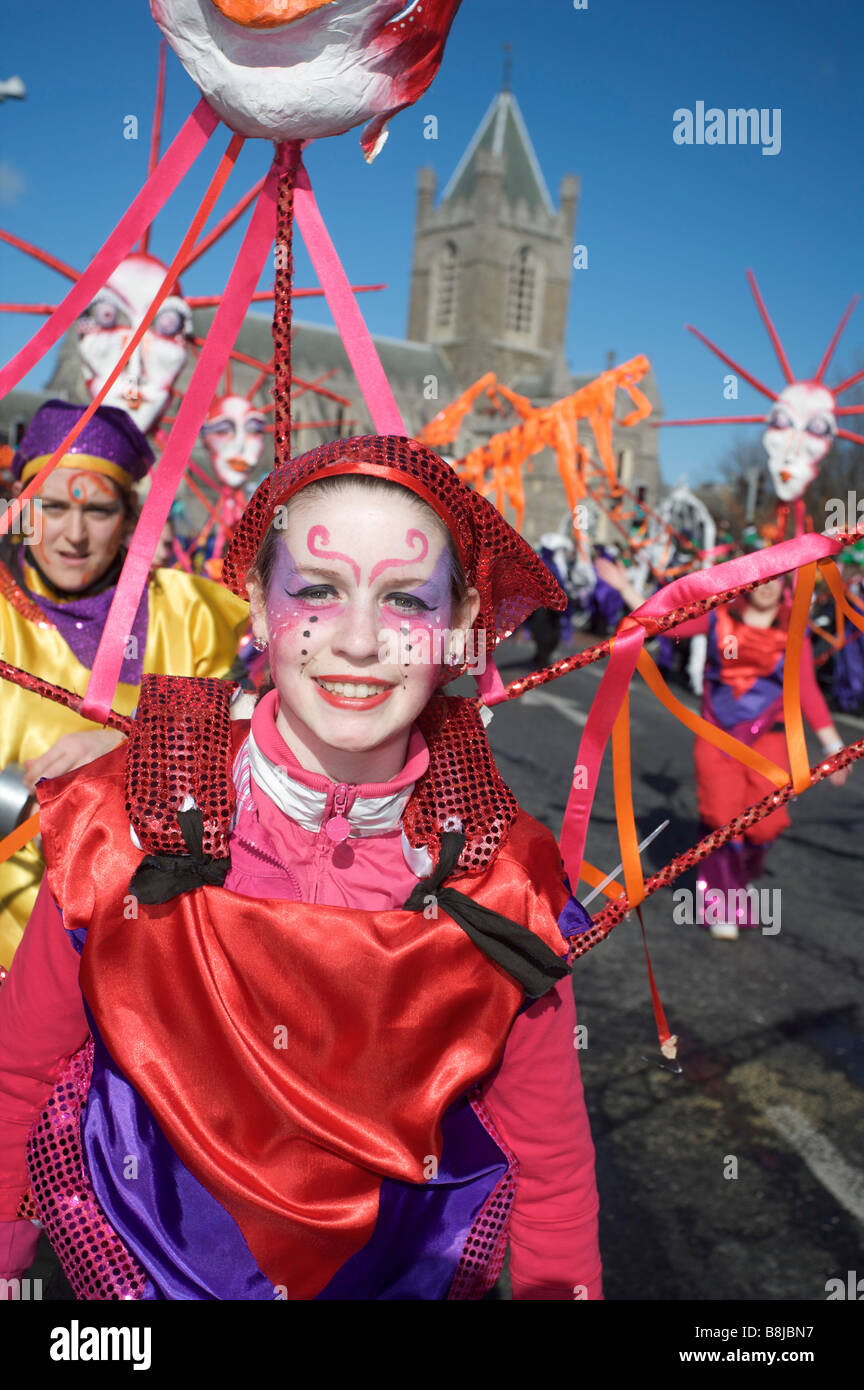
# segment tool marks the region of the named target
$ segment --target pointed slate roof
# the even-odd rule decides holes
[[[552,216],[555,212],[538,160],[516,99],[512,92],[506,90],[499,93],[493,100],[443,194],[442,201],[471,198],[475,191],[477,155],[483,149],[503,156],[505,169],[504,188],[509,201],[514,204],[523,199],[531,209],[541,207]]]

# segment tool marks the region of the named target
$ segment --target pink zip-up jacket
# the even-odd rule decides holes
[[[380,910],[400,907],[431,866],[423,850],[412,850],[401,831],[401,815],[415,782],[428,767],[429,753],[420,731],[412,730],[405,767],[389,784],[340,785],[300,767],[276,728],[277,692],[273,691],[258,704],[234,766],[238,808],[230,845],[231,866],[225,887],[245,895]],[[594,1155],[576,1051],[576,1014],[569,977],[515,1018],[499,1067],[483,1083],[483,1095],[500,1133],[519,1160],[518,1186],[510,1226],[510,1272],[514,1299],[602,1299]],[[27,1182],[25,1152],[26,1136],[49,1095],[66,1058],[82,1045],[88,1033],[78,981],[79,957],[63,929],[62,917],[45,882],[0,997],[0,1277],[18,1277],[32,1262],[39,1230],[14,1216]]]

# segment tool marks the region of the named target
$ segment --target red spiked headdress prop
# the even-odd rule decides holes
[[[527,542],[520,537],[490,502],[468,487],[442,458],[415,440],[395,435],[357,437],[333,441],[274,468],[253,495],[236,529],[225,556],[222,582],[238,596],[246,597],[245,580],[279,507],[306,485],[332,476],[358,474],[380,477],[406,487],[431,507],[452,535],[468,582],[479,591],[481,605],[474,629],[485,633],[486,648],[490,651],[540,606],[563,610],[567,601],[561,588]]]

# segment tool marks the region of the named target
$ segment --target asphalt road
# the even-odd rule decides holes
[[[746,932],[737,942],[715,941],[704,928],[674,924],[671,889],[650,898],[644,910],[654,971],[672,1031],[680,1036],[681,1076],[662,1070],[638,922],[628,919],[575,965],[574,985],[580,1022],[587,1026],[587,1047],[579,1054],[597,1152],[606,1298],[641,1300],[827,1300],[826,1282],[864,1269],[864,1137],[862,1005],[864,974],[862,831],[864,824],[864,763],[840,790],[822,783],[791,805],[792,827],[772,846],[761,886],[780,890],[780,932]],[[582,727],[602,674],[603,663],[565,677],[496,710],[488,732],[500,770],[524,807],[558,834]],[[640,839],[668,816],[671,824],[643,855],[650,872],[699,839],[691,735],[662,708],[637,677],[630,694],[634,801]],[[620,861],[611,794],[611,750],[600,779],[586,852],[590,862],[609,871]],[[501,649],[499,663],[505,682],[522,673],[529,648],[511,642]],[[864,720],[837,720],[846,741],[861,737]],[[695,887],[692,872],[679,885]]]

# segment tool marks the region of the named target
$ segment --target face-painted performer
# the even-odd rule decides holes
[[[101,407],[38,491],[39,507],[29,507],[21,533],[0,542],[2,658],[11,664],[83,695],[137,515],[133,488],[154,463],[149,444],[127,414],[113,407]],[[249,615],[245,606],[208,581],[170,569],[154,570],[129,634],[115,708],[128,712],[134,709],[143,672],[223,676],[232,665],[238,638]],[[120,736],[95,726],[72,711],[13,684],[3,690],[3,717],[0,721],[0,769],[7,770],[3,783],[5,834],[38,778],[59,776],[115,747]],[[33,841],[0,865],[0,964],[9,964],[33,905],[44,867],[37,845]],[[46,403],[33,418],[11,465],[18,492],[39,472],[85,409],[59,400]]]
[[[123,260],[78,322],[79,350],[87,389],[92,400],[104,385],[163,282],[167,267],[154,257],[139,250]],[[176,292],[164,301],[149,328],[107,395],[105,404],[128,411],[141,431],[146,434],[156,426],[169,401],[171,388],[187,360],[187,339],[192,327],[191,312],[177,285]]]
[[[762,584],[735,602],[676,626],[674,638],[707,638],[707,650],[702,688],[702,717],[779,766],[789,769],[783,707],[783,677],[791,602],[782,577]],[[785,804],[780,807],[701,861],[697,883],[697,920],[719,939],[737,939],[740,929],[754,927],[760,922],[746,891],[762,875],[767,848],[791,823]],[[723,826],[765,795],[772,785],[761,773],[727,755],[700,735],[693,746],[700,816],[706,831]],[[801,710],[823,748],[830,754],[844,746],[816,680],[812,647],[805,637],[801,668]],[[616,587],[629,608],[638,607],[643,598],[629,583],[624,566],[605,565],[605,580]],[[831,774],[832,785],[842,786],[848,775],[848,768]]]
[[[48,1229],[74,1287],[93,1298],[110,1283],[118,1297],[151,1299],[334,1300],[478,1298],[497,1278],[509,1230],[515,1298],[600,1296],[593,1155],[579,1077],[565,939],[590,921],[569,895],[553,835],[521,810],[495,770],[475,701],[443,696],[442,685],[480,664],[481,633],[491,649],[538,605],[563,607],[564,597],[544,564],[491,506],[423,445],[396,436],[338,441],[275,468],[253,497],[226,553],[224,580],[237,595],[248,590],[258,642],[267,647],[274,686],[246,722],[228,722],[226,703],[202,683],[156,680],[143,691],[129,748],[118,750],[40,797],[53,899],[43,891],[21,952],[34,961],[47,951],[70,1024],[54,1049],[79,1047],[92,1019],[95,1051],[77,1055],[73,1103],[56,1108],[66,1126],[83,1124],[84,1166],[76,1205],[60,1200],[63,1172],[49,1163],[44,1195],[63,1216]],[[58,1068],[33,1063],[44,1048],[27,973],[13,971],[0,997],[0,1033],[5,1051],[4,996],[11,986],[24,1037],[12,1042],[10,1069],[46,1079],[28,1088],[25,1120],[39,1112]],[[116,1153],[138,1153],[152,1178],[130,1197]],[[22,1222],[7,1243],[25,1264],[33,1229]],[[131,893],[138,901],[132,932],[117,906]],[[23,1122],[3,1155],[23,1146]],[[165,991],[182,1000],[182,1027]],[[99,872],[98,902],[88,886]]]

